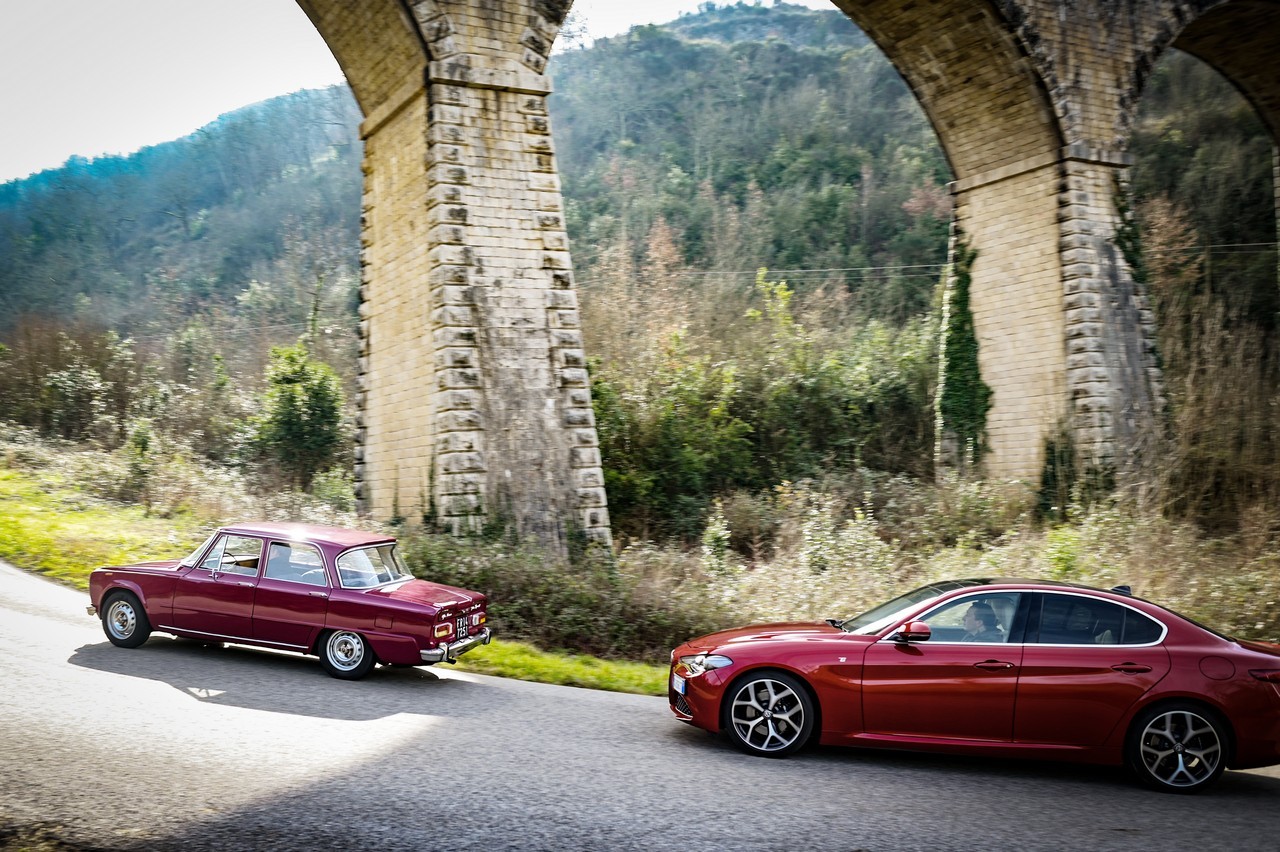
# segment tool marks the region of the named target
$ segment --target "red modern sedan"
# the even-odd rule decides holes
[[[1119,588],[1110,591],[1045,581],[973,579],[929,584],[844,622],[773,624],[726,631],[691,640],[672,651],[669,699],[676,718],[713,732],[722,732],[747,753],[769,756],[789,755],[813,739],[826,744],[1127,764],[1144,783],[1161,790],[1192,793],[1213,783],[1225,768],[1252,768],[1280,763],[1280,645],[1231,639]]]
[[[319,655],[324,668],[334,677],[354,680],[365,675],[378,663],[413,666],[447,662],[492,639],[487,622],[487,599],[483,594],[417,579],[407,570],[392,537],[331,527],[273,523],[249,523],[220,528],[186,559],[96,569],[90,576],[91,615],[100,615],[106,636],[116,646],[132,648],[145,642],[153,630],[215,643],[238,643]]]

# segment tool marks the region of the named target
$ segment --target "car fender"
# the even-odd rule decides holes
[[[138,581],[132,577],[122,576],[116,576],[105,581],[95,602],[95,606],[100,610],[110,594],[117,591],[129,591],[139,600],[148,616],[152,615],[148,602],[148,596]]]

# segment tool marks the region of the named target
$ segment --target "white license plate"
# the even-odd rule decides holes
[[[672,674],[672,686],[676,693],[683,695],[686,693],[686,682],[684,678],[676,674]]]

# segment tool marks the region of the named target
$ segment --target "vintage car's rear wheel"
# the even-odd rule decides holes
[[[1187,793],[1198,792],[1215,782],[1222,775],[1228,756],[1229,734],[1226,726],[1214,712],[1187,701],[1157,705],[1143,712],[1132,723],[1126,745],[1126,759],[1131,769],[1145,785],[1166,792]]]
[[[812,733],[816,714],[813,702],[803,684],[795,677],[784,672],[770,671],[751,674],[734,683],[726,693],[727,701],[724,708],[723,727],[734,744],[747,753],[778,758],[791,754],[803,747]]]
[[[102,622],[104,631],[110,642],[119,647],[132,648],[142,645],[149,637],[151,628],[145,612],[135,596],[128,592],[115,592],[108,596],[102,611]]]
[[[320,658],[323,666],[331,676],[342,679],[359,679],[368,674],[377,662],[372,649],[362,635],[352,631],[339,630],[331,632],[322,639],[320,646]]]

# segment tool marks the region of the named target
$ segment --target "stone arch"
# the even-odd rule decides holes
[[[938,136],[956,178],[961,180],[1057,150],[1065,143],[1060,121],[1071,110],[1065,100],[1050,97],[1055,86],[1052,66],[1044,54],[1034,20],[1015,2],[974,2],[970,0],[928,0],[887,3],[880,0],[833,0],[880,48],[914,92]]]
[[[345,75],[363,114],[368,117],[395,100],[398,93],[406,84],[421,86],[427,60],[422,41],[409,26],[406,10],[400,0],[367,0],[356,5],[335,0],[297,0],[334,55]]]

